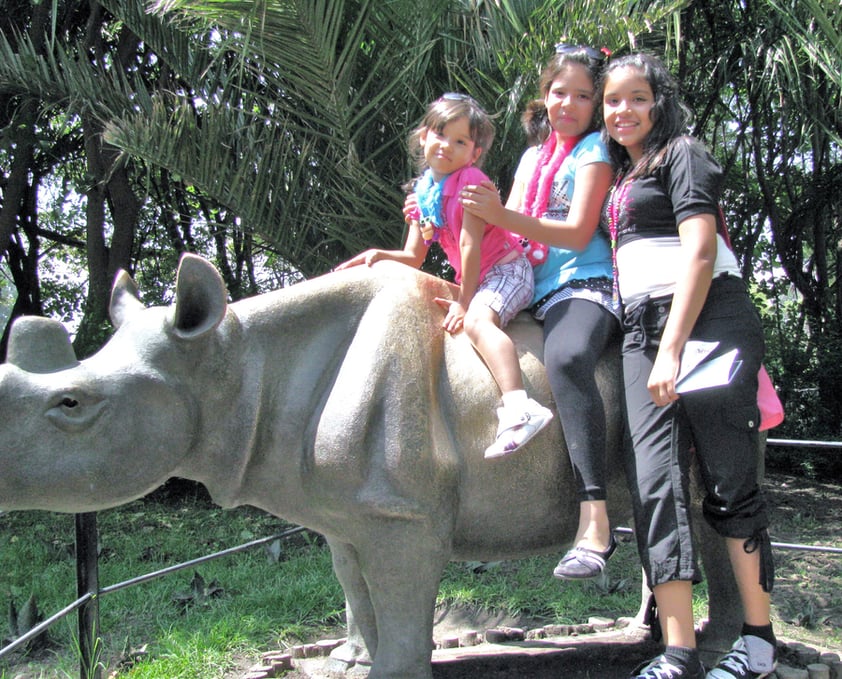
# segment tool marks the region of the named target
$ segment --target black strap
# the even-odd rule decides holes
[[[750,554],[760,549],[760,559],[759,582],[764,592],[771,593],[773,589],[775,577],[775,571],[770,538],[766,529],[760,529],[752,536],[745,541],[743,547],[745,552]]]

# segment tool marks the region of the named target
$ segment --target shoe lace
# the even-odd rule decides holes
[[[643,670],[643,673],[637,676],[636,679],[676,679],[682,676],[682,669],[668,661],[665,657],[661,656]]]
[[[742,639],[740,639],[725,656],[722,657],[718,664],[719,668],[740,672],[740,677],[749,667],[749,659],[747,650]]]

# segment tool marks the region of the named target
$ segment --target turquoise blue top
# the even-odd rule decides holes
[[[601,229],[596,229],[590,242],[581,252],[557,247],[550,247],[546,261],[534,267],[535,288],[533,304],[572,280],[602,277],[612,279],[613,275],[610,244]],[[564,220],[567,216],[574,191],[575,176],[578,168],[596,162],[609,162],[607,150],[597,131],[584,137],[574,148],[562,164],[554,180],[548,208],[543,216],[550,219]],[[529,183],[540,147],[530,147],[522,156],[515,177],[525,185]]]

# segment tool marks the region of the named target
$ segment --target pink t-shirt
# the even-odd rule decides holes
[[[455,272],[455,282],[460,284],[462,271],[461,253],[459,245],[463,214],[463,208],[458,197],[463,185],[478,184],[489,179],[481,170],[472,165],[452,173],[445,182],[442,200],[445,223],[439,234],[439,242]],[[486,224],[481,246],[480,273],[480,281],[484,278],[493,265],[514,250],[523,252],[516,236],[503,228],[490,224]]]

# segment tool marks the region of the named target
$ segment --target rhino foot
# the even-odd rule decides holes
[[[651,627],[647,624],[643,623],[636,618],[619,618],[616,626],[621,627],[622,635],[631,640],[638,641],[647,641],[653,638]]]
[[[323,667],[328,676],[346,679],[363,679],[369,676],[371,667],[370,663],[363,663],[345,660],[332,657],[329,657]]]
[[[345,661],[331,658],[328,658],[322,666],[322,673],[318,676],[328,677],[338,679],[362,679],[368,676],[370,667],[353,664],[349,664]]]
[[[347,641],[332,651],[329,657],[327,665],[331,672],[341,672],[353,676],[367,676],[372,664],[372,660],[365,646],[349,641]]]

